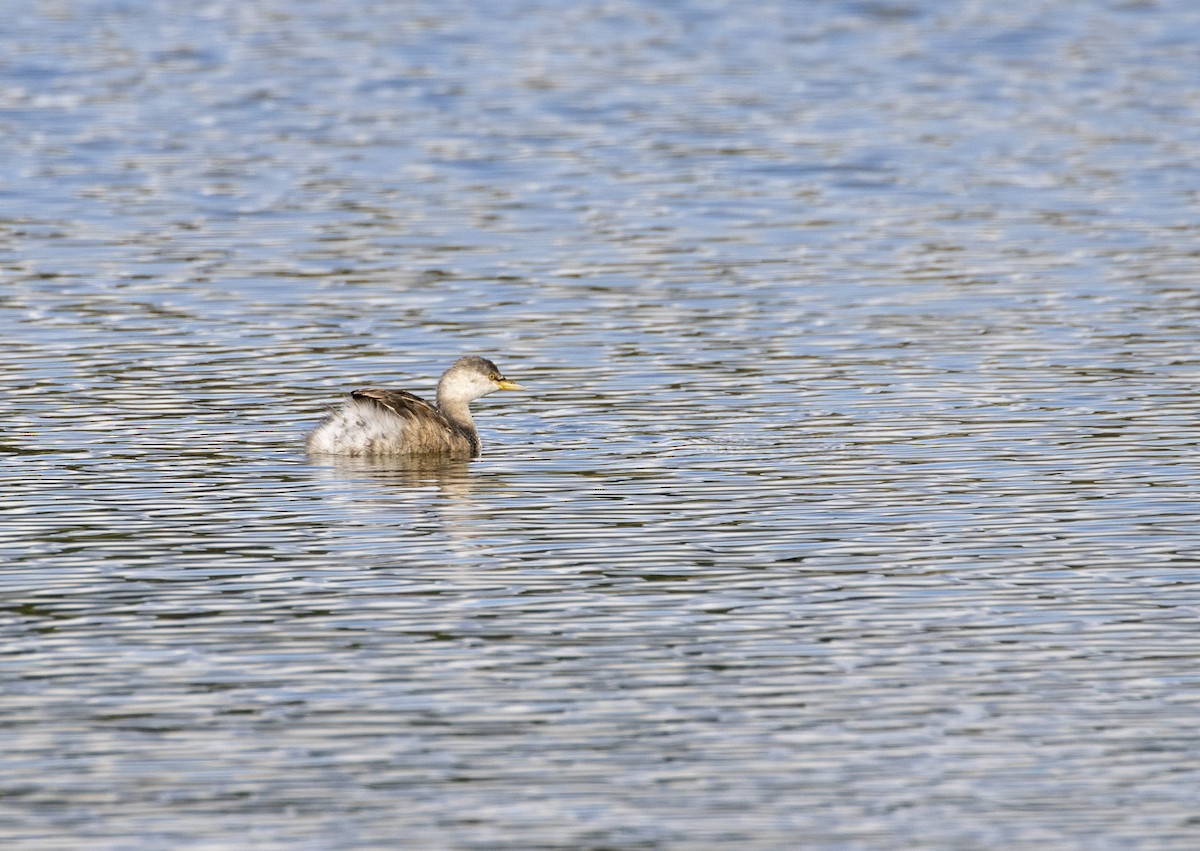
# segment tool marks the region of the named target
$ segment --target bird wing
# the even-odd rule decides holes
[[[434,406],[414,394],[405,391],[376,388],[367,388],[352,391],[351,398],[361,403],[368,403],[399,418],[405,424],[398,431],[405,452],[463,454],[478,455],[480,447],[478,437],[473,428],[466,428],[453,424]],[[391,435],[388,439],[395,440],[398,435]]]
[[[368,388],[351,391],[352,398],[371,401],[406,420],[431,420],[449,428],[449,424],[444,417],[435,407],[416,395],[406,391],[375,388]]]

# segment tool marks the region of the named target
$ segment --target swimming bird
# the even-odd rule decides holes
[[[307,437],[306,446],[309,453],[361,457],[410,456],[443,456],[453,458],[468,458],[480,455],[481,442],[469,409],[469,403],[498,390],[525,390],[523,386],[504,377],[492,361],[479,356],[467,356],[458,359],[441,377],[437,386],[436,406],[409,392],[376,388],[354,390],[342,406],[332,411]]]

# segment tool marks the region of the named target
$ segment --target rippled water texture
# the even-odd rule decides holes
[[[1189,0],[1098,2],[531,3],[167,2],[0,2],[0,454],[0,834],[5,848],[1192,849],[1200,846],[1200,535],[1197,531],[1200,135],[1200,9]],[[440,467],[305,459],[302,435],[347,388],[381,384],[429,394],[440,371],[461,353],[486,354],[531,392],[497,394],[475,404],[485,457]]]

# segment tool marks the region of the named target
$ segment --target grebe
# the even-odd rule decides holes
[[[342,406],[332,411],[307,437],[306,446],[309,453],[359,457],[435,455],[457,458],[468,458],[480,455],[481,443],[469,409],[469,403],[498,390],[525,390],[523,386],[504,377],[492,361],[477,356],[459,358],[441,377],[437,386],[436,406],[407,391],[373,388],[354,390]]]

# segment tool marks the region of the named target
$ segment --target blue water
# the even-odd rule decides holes
[[[1198,423],[1200,10],[1185,2],[633,3],[126,3],[0,4],[0,737],[0,838],[7,849],[308,848],[1189,849],[1200,843]],[[440,371],[462,353],[486,354],[530,390],[476,402],[484,457],[436,468],[305,458],[302,436],[347,389],[374,384],[430,395]]]

